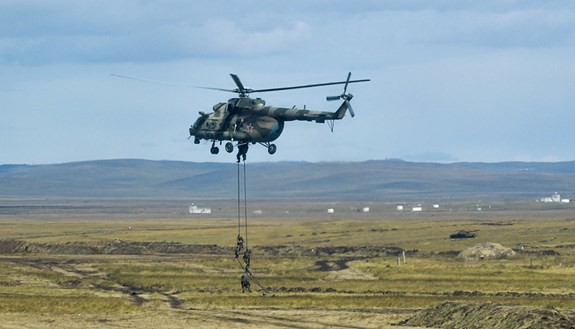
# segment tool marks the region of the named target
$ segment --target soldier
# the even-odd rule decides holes
[[[235,251],[235,256],[236,260],[238,258],[241,251],[244,247],[244,242],[243,238],[239,235],[237,237],[237,245]]]
[[[246,272],[249,272],[249,269],[251,257],[251,251],[248,249],[246,249],[243,256],[243,259],[245,263],[245,268]]]
[[[241,276],[241,279],[242,293],[244,293],[246,289],[247,290],[251,293],[250,284],[250,279],[248,274],[246,273]]]
[[[241,162],[240,161],[240,157],[242,157],[244,162],[246,161],[246,158],[249,147],[248,143],[243,143],[238,145],[237,163]]]

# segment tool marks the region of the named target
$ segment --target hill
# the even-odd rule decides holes
[[[541,163],[527,162],[475,163],[458,163],[448,164],[407,162],[399,160],[379,160],[360,162],[322,162],[318,163],[294,162],[247,163],[248,195],[253,198],[286,199],[314,199],[389,200],[436,199],[440,198],[463,199],[477,197],[487,199],[531,199],[549,195],[554,192],[559,192],[569,197],[575,195],[575,162]],[[200,163],[176,161],[156,161],[132,159],[117,159],[42,165],[0,165],[0,197],[63,197],[86,198],[203,198],[218,199],[236,198],[238,166],[234,163]]]

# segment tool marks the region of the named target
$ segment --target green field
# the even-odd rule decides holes
[[[196,217],[181,214],[154,218],[147,216],[114,214],[77,218],[75,214],[65,213],[8,215],[0,217],[0,316],[7,319],[8,326],[43,328],[55,323],[60,327],[71,327],[77,323],[95,327],[108,325],[150,327],[161,327],[168,320],[171,327],[232,327],[236,326],[313,328],[318,327],[380,327],[397,323],[417,310],[446,301],[523,305],[558,309],[569,313],[575,309],[575,221],[569,208],[558,211],[547,209],[518,211],[511,208],[482,213],[444,212],[400,215],[352,214],[330,218],[324,215],[267,218],[263,216],[249,219],[248,243],[253,252],[251,268],[256,280],[252,282],[252,293],[242,293],[239,279],[243,269],[233,257],[233,248],[238,231],[236,218]],[[459,252],[481,242],[495,242],[518,251],[515,257],[498,259],[465,260],[456,256]],[[477,238],[452,240],[449,235],[462,229],[477,232]]]

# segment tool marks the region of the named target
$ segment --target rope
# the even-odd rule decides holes
[[[252,281],[256,283],[261,289],[262,294],[265,295],[268,290],[271,290],[268,288],[263,286],[256,278],[251,271],[245,271],[245,268],[240,259],[237,259],[238,262],[241,268],[247,273],[248,273]]]
[[[243,162],[243,180],[244,212],[244,217],[245,237],[243,241],[243,246],[246,251],[248,250],[248,222],[247,199],[247,190],[246,167],[245,159]],[[237,165],[237,172],[238,178],[237,182],[238,198],[238,237],[240,237],[241,231],[241,182],[240,167],[240,163],[238,160]],[[243,264],[239,257],[236,257],[238,263],[244,272],[249,275],[250,279],[258,285],[261,289],[262,294],[265,295],[269,288],[264,287],[255,277],[252,273],[247,266],[247,264]],[[235,252],[238,252],[237,248]]]
[[[243,162],[243,167],[244,195],[244,208],[245,228],[245,246],[247,250],[248,248],[248,227],[247,206],[247,201],[246,172],[246,168],[245,159]]]
[[[238,236],[240,236],[241,232],[241,210],[240,201],[241,197],[240,192],[240,164],[238,161],[237,166],[237,187],[238,201],[237,199],[238,205],[237,209],[238,213]]]

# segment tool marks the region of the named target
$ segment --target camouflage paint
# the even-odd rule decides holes
[[[219,103],[214,105],[212,114],[202,114],[190,129],[190,135],[195,137],[197,143],[200,139],[204,139],[217,141],[228,140],[244,142],[270,142],[278,138],[282,133],[285,121],[315,121],[322,124],[326,120],[338,120],[343,118],[347,109],[347,105],[344,101],[336,112],[315,111],[303,109],[265,106],[265,101],[259,98],[254,99],[246,97],[230,99],[227,103]]]

